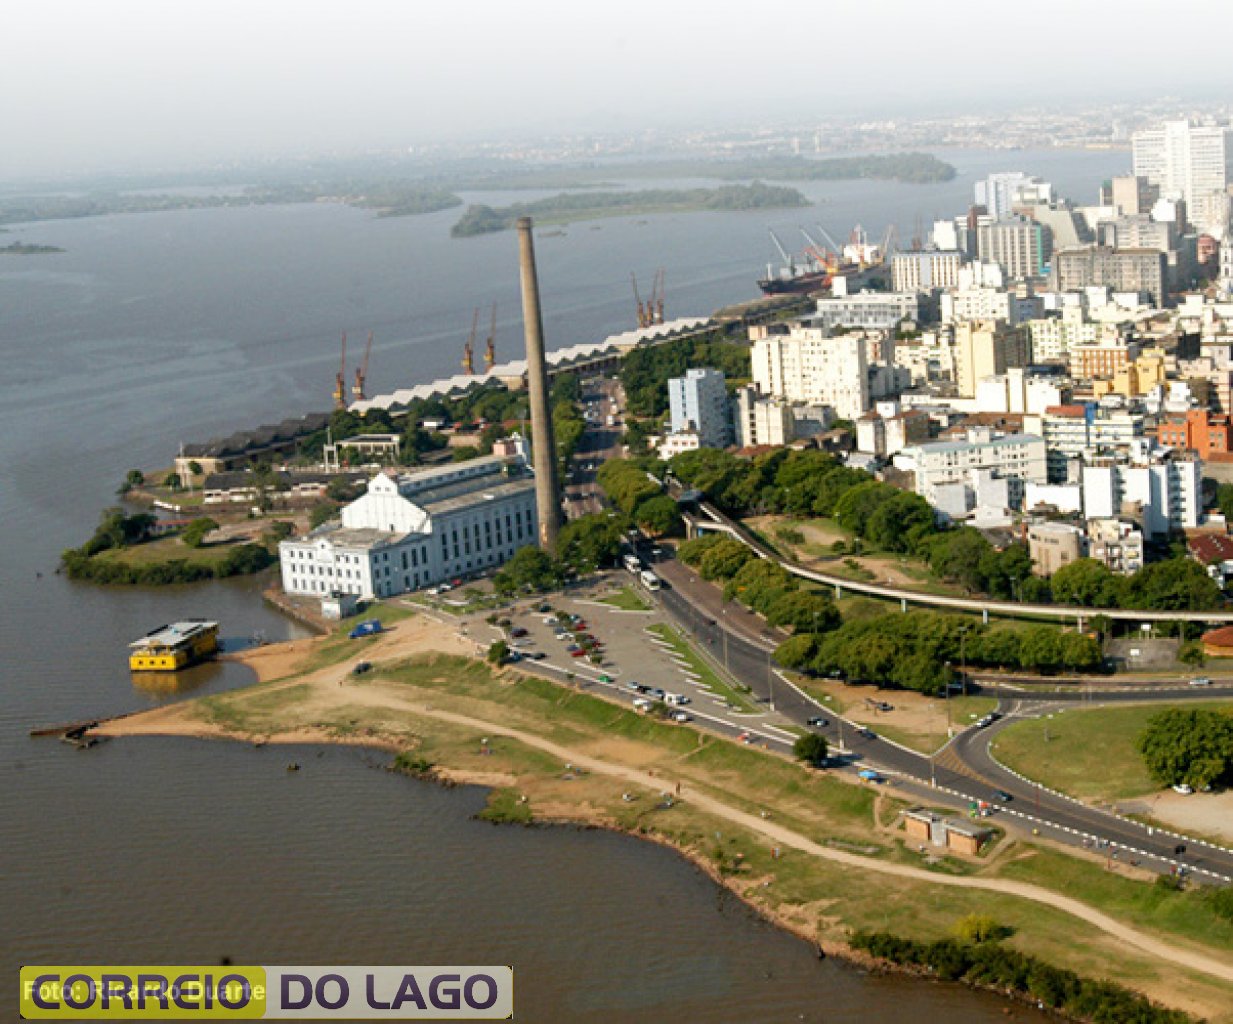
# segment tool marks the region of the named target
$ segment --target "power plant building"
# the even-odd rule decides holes
[[[513,457],[494,455],[409,474],[380,473],[371,480],[366,493],[343,509],[341,520],[327,523],[302,538],[284,540],[279,545],[283,589],[286,593],[324,598],[335,592],[363,598],[386,597],[501,566],[521,547],[538,544],[535,483],[523,454]]]

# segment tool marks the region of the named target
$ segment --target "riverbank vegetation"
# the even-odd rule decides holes
[[[66,251],[60,247],[29,243],[13,242],[4,246],[0,246],[0,255],[32,255],[61,253]]]
[[[102,584],[157,585],[194,582],[258,573],[277,561],[275,540],[265,544],[252,543],[201,545],[201,538],[207,528],[191,523],[182,536],[156,537],[153,532],[157,517],[142,513],[127,515],[119,508],[106,509],[93,536],[82,546],[62,552],[61,565],[69,578]]]
[[[496,208],[485,205],[471,205],[451,230],[452,237],[463,238],[506,230],[513,227],[520,217],[532,216],[539,225],[564,224],[607,217],[681,212],[732,211],[808,207],[809,201],[798,190],[755,182],[748,185],[728,185],[715,188],[637,190],[633,191],[564,193],[543,199]]]

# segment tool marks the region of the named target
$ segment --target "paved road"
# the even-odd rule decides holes
[[[1180,839],[1040,789],[1002,769],[988,755],[988,741],[1010,718],[987,730],[970,729],[962,733],[940,754],[931,758],[863,732],[799,690],[775,671],[769,655],[774,641],[756,633],[730,605],[720,617],[712,614],[717,589],[693,576],[685,566],[661,560],[655,570],[671,586],[657,594],[661,604],[763,701],[773,701],[776,712],[802,725],[819,714],[831,721],[823,731],[830,743],[846,753],[849,766],[868,766],[930,787],[914,789],[919,796],[936,795],[935,785],[957,800],[989,803],[995,810],[1066,844],[1101,850],[1122,862],[1135,861],[1167,873],[1180,864],[1203,880],[1233,882],[1233,853],[1188,839]],[[1016,694],[1012,705],[1003,705],[1013,716],[1057,700],[1083,700],[1085,694],[1049,695]],[[1170,686],[1170,699],[1228,695],[1229,688]],[[1114,690],[1085,698],[1103,702],[1143,700],[1163,694]],[[1007,804],[995,798],[998,789],[1013,797]],[[1183,856],[1174,853],[1179,842],[1187,847]]]

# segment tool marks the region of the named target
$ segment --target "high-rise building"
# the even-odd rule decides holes
[[[1110,184],[1108,204],[1116,208],[1120,216],[1134,216],[1150,214],[1153,206],[1159,197],[1160,189],[1145,177],[1137,175],[1131,175],[1114,177]]]
[[[964,260],[963,255],[957,251],[924,250],[894,254],[892,262],[892,273],[894,292],[929,292],[935,289],[952,289],[959,285],[959,272]]]
[[[840,417],[855,420],[868,409],[870,400],[868,363],[864,337],[849,335],[831,336],[822,329],[794,323],[790,325],[758,326],[750,328],[752,375],[754,384],[763,394],[809,404],[828,406]]]
[[[1015,206],[1023,204],[1028,205],[1039,202],[1049,203],[1052,199],[1052,186],[1037,177],[1027,175],[1021,172],[1003,172],[992,174],[974,185],[974,197],[977,205],[984,206],[990,217],[996,220],[1010,217],[1014,211]]]
[[[732,442],[728,399],[724,374],[718,370],[707,368],[687,369],[685,377],[668,379],[668,389],[670,413],[670,428],[673,433],[696,432],[700,447],[723,448]]]
[[[1108,287],[1117,292],[1137,292],[1147,294],[1157,308],[1164,305],[1167,271],[1167,254],[1157,249],[1115,249],[1105,246],[1087,246],[1061,250],[1056,254],[1054,262],[1054,278],[1057,289],[1061,291],[1077,291],[1094,286]]]
[[[1189,219],[1199,230],[1223,233],[1227,225],[1229,204],[1227,189],[1233,169],[1233,127],[1211,125],[1194,127],[1186,120],[1166,122],[1161,127],[1136,131],[1132,137],[1134,175],[1145,178],[1160,189],[1162,197],[1185,200]]]
[[[979,261],[999,264],[1010,279],[1039,277],[1044,275],[1052,256],[1052,232],[1047,225],[1024,218],[994,220],[980,219],[975,228],[976,256]]]
[[[972,321],[956,323],[954,341],[956,386],[961,397],[974,398],[977,393],[977,385],[982,379],[1003,374],[1011,367],[1023,367],[1026,363],[1026,347],[1023,334],[1000,321]]]

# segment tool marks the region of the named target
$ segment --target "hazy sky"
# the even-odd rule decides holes
[[[530,130],[606,130],[705,119],[708,123],[801,120],[845,111],[910,113],[933,101],[951,110],[1067,98],[1138,99],[1158,93],[1233,97],[1233,64],[1225,56],[1233,14],[1226,0],[1042,0],[1013,4],[997,0],[865,0],[855,3],[785,0],[507,0],[402,0],[14,0],[6,9],[0,41],[0,177],[175,164],[281,153],[319,153]]]

